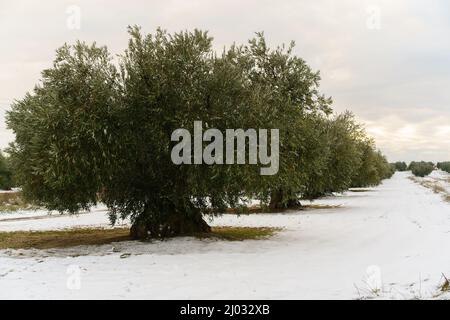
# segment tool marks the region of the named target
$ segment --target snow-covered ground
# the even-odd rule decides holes
[[[419,178],[415,177],[414,179],[418,182],[420,182],[429,187],[435,190],[436,192],[445,194],[446,195],[450,195],[450,174],[441,170],[434,170],[430,175],[423,178]],[[436,186],[439,188],[432,188]]]
[[[72,228],[82,228],[93,227],[111,228],[107,214],[108,211],[106,207],[100,205],[91,209],[91,212],[83,212],[77,215],[62,215],[56,212],[49,212],[44,210],[28,211],[20,211],[4,214],[0,214],[0,232],[19,231],[33,231],[54,230]],[[115,227],[120,227],[129,223],[125,222],[120,221]]]
[[[213,225],[265,226],[283,227],[282,231],[270,239],[235,242],[181,238],[150,243],[125,242],[101,246],[88,246],[54,250],[0,250],[0,298],[52,298],[67,299],[86,298],[217,299],[354,299],[367,297],[396,298],[429,298],[437,295],[443,273],[450,277],[450,256],[447,251],[450,240],[450,205],[438,194],[409,179],[410,173],[397,173],[394,177],[368,192],[349,192],[342,195],[319,200],[319,204],[342,205],[338,208],[300,211],[278,214],[224,215],[209,222]],[[0,231],[54,229],[78,226],[106,226],[108,222],[104,209],[98,208],[91,213],[73,217],[52,215],[47,217],[44,212],[29,214],[23,220],[19,214],[0,216]],[[438,298],[450,298],[448,294]]]

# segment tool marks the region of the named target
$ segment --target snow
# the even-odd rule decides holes
[[[0,250],[0,298],[53,299],[106,299],[338,299],[383,298],[403,299],[436,297],[443,273],[450,276],[450,258],[447,247],[450,242],[450,205],[438,194],[409,179],[410,173],[396,173],[393,178],[367,192],[349,192],[313,202],[319,204],[340,205],[340,208],[312,209],[277,214],[225,215],[210,220],[210,225],[269,226],[284,228],[269,240],[253,240],[233,242],[217,240],[199,240],[192,238],[180,238],[164,241],[142,242],[123,242],[110,245],[77,247],[66,249],[40,250]],[[57,229],[78,226],[107,226],[108,220],[102,208],[89,213],[77,216],[47,217],[40,211],[38,220],[28,215],[29,219],[7,220],[0,215],[0,231]],[[429,177],[439,179],[443,178],[443,173],[435,172]],[[450,298],[447,293],[437,298]]]
[[[56,230],[71,228],[79,228],[98,227],[109,228],[111,227],[108,219],[106,207],[100,206],[92,208],[90,212],[85,212],[75,215],[60,214],[55,212],[49,212],[44,210],[28,211],[22,211],[0,215],[0,232],[23,231],[33,231]],[[116,226],[119,227],[129,223],[120,221]]]
[[[418,179],[419,181],[430,182],[439,186],[443,188],[447,194],[450,194],[450,174],[441,170],[437,170],[435,171],[434,171],[428,176],[421,179]]]

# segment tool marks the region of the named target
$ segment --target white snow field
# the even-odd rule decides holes
[[[332,209],[314,209],[278,214],[224,215],[211,221],[211,225],[268,226],[285,228],[269,240],[228,241],[185,238],[151,242],[122,242],[111,245],[75,247],[67,249],[39,250],[0,250],[0,299],[24,298],[29,299],[106,299],[357,299],[361,298],[406,299],[450,298],[449,293],[441,293],[438,287],[443,281],[443,274],[450,277],[450,204],[439,194],[409,179],[410,173],[397,173],[393,178],[367,192],[348,192],[342,195],[319,200],[314,203],[342,205]],[[105,212],[100,208],[93,212],[73,217],[43,216],[43,212],[36,212],[37,219],[30,214],[24,219],[17,219],[17,215],[0,215],[0,231],[54,229],[78,226],[107,226],[108,221]]]

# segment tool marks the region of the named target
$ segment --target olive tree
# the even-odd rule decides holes
[[[324,119],[322,123],[324,135],[325,146],[321,146],[322,162],[317,163],[318,169],[311,177],[302,196],[303,198],[312,199],[334,192],[341,192],[346,190],[351,186],[353,177],[357,169],[361,166],[362,158],[362,151],[357,145],[367,137],[361,125],[355,121],[353,113],[347,112],[330,118]]]
[[[73,213],[88,209],[100,200],[110,208],[110,218],[113,223],[119,218],[130,218],[132,222],[131,234],[136,238],[161,237],[194,232],[208,232],[209,228],[202,215],[222,212],[227,206],[235,206],[243,196],[252,193],[250,181],[255,181],[258,170],[257,166],[217,165],[196,164],[178,165],[172,162],[171,151],[175,143],[171,138],[172,133],[179,128],[192,130],[194,121],[201,120],[206,126],[224,130],[228,128],[271,128],[270,123],[257,116],[266,100],[262,99],[263,91],[257,83],[250,83],[244,67],[251,64],[242,50],[234,46],[218,57],[212,50],[212,38],[200,31],[175,33],[171,35],[159,29],[155,35],[142,35],[138,28],[130,28],[130,39],[128,49],[120,58],[119,67],[114,64],[106,48],[79,42],[72,46],[66,45],[57,50],[53,67],[43,71],[41,84],[30,94],[14,104],[7,116],[8,125],[16,135],[16,141],[11,145],[9,152],[18,171],[18,181],[23,188],[24,196],[50,209]]]
[[[382,180],[390,178],[394,173],[394,169],[388,162],[385,156],[378,150],[376,150],[374,143],[372,139],[365,139],[359,143],[359,147],[362,153],[361,166],[356,170],[352,180],[352,187],[362,187],[375,186],[381,183]]]
[[[404,162],[397,162],[393,163],[394,166],[397,171],[407,171],[408,167],[408,165]]]
[[[383,174],[384,162],[368,142],[350,113],[330,118],[332,101],[319,92],[320,73],[312,71],[305,61],[293,54],[293,46],[270,49],[261,33],[244,45],[234,45],[218,54],[212,49],[212,38],[205,32],[197,30],[171,34],[159,29],[153,34],[143,34],[139,28],[133,26],[129,31],[130,37],[127,50],[115,61],[106,48],[79,42],[73,45],[65,45],[58,50],[52,67],[42,72],[42,80],[31,93],[14,103],[7,115],[7,123],[17,137],[8,150],[20,186],[26,198],[52,210],[73,213],[87,209],[100,201],[108,206],[112,224],[118,219],[130,218],[132,223],[131,234],[134,238],[162,237],[210,231],[204,216],[221,213],[227,208],[245,204],[248,199],[256,198],[274,208],[296,205],[302,195],[314,197],[330,191],[343,191],[354,182],[352,171],[358,171],[358,182],[376,183]],[[203,129],[215,128],[220,133],[208,140],[212,143],[227,129],[276,129],[279,137],[279,161],[276,175],[261,175],[262,164],[238,164],[198,161],[198,153],[187,154],[184,162],[173,161],[173,152],[184,137],[174,134],[178,132],[195,132],[198,122]],[[200,150],[211,145],[200,139]],[[222,145],[210,153],[215,155],[226,147]],[[248,151],[252,143],[245,138],[245,146]],[[238,156],[238,150],[232,149],[233,157]],[[186,139],[187,150],[193,145]]]
[[[298,205],[298,198],[303,193],[308,182],[323,160],[323,148],[326,148],[325,135],[322,125],[322,118],[330,114],[332,100],[319,92],[320,74],[312,70],[304,60],[293,54],[294,42],[287,47],[281,46],[271,49],[267,44],[263,35],[259,32],[254,39],[250,40],[248,45],[240,47],[239,52],[242,56],[244,72],[247,76],[247,82],[253,92],[258,92],[258,103],[254,103],[255,117],[260,125],[279,129],[280,142],[279,157],[280,161],[278,175],[262,177],[256,177],[252,183],[253,195],[272,209],[279,209]]]
[[[439,169],[447,172],[450,173],[450,162],[446,161],[447,162],[441,162],[437,163],[437,168]]]
[[[415,176],[424,177],[428,175],[433,171],[435,166],[434,164],[435,163],[422,161],[418,162],[414,161],[410,163],[409,168]]]

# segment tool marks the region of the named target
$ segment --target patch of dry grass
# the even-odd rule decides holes
[[[442,186],[437,184],[437,183],[432,185],[431,186],[431,190],[432,188],[433,192],[438,193],[445,193],[447,192],[445,188]]]
[[[450,290],[450,282],[448,278],[443,274],[442,275],[443,281],[441,285],[439,287],[440,291],[443,292],[449,292]]]
[[[439,194],[441,194],[445,202],[450,202],[450,194],[447,190],[446,188],[441,185],[440,185],[438,181],[431,181],[419,179],[415,177],[409,177],[413,182],[417,183],[426,188],[431,189],[434,193]]]
[[[231,208],[227,208],[225,212],[225,214],[254,214],[263,213],[267,213],[271,210],[268,208],[262,208],[262,207],[258,205],[255,205],[247,207]]]
[[[24,201],[20,193],[21,192],[7,192],[5,193],[0,193],[0,212],[12,212],[20,210],[30,210],[37,209],[37,208]]]
[[[304,206],[299,206],[294,208],[280,209],[272,209],[268,207],[262,207],[258,205],[254,205],[254,206],[238,208],[228,208],[225,213],[226,214],[251,214],[272,213],[276,213],[285,212],[291,210],[302,210]]]
[[[317,204],[311,204],[307,205],[303,205],[302,208],[307,209],[332,209],[341,208],[344,206],[340,205],[335,205]]]
[[[114,228],[110,229],[100,228],[77,228],[73,229],[46,231],[26,231],[0,232],[0,249],[29,249],[33,248],[38,249],[64,248],[85,245],[100,245],[124,241],[130,241],[129,228]],[[243,227],[213,227],[211,233],[205,233],[195,234],[191,236],[202,239],[207,238],[214,238],[222,240],[235,241],[267,239],[281,229],[265,227],[263,228]]]
[[[305,205],[300,205],[296,207],[292,207],[284,209],[272,209],[268,207],[262,207],[258,205],[254,205],[246,208],[228,208],[224,214],[250,214],[273,213],[280,213],[292,211],[304,210],[327,209],[331,209],[342,208],[342,205],[337,205],[315,204],[307,204]]]
[[[118,228],[112,229],[94,228],[90,229],[84,228],[79,228],[75,229],[60,230],[48,231],[26,231],[0,232],[0,249],[27,249],[34,248],[39,249],[62,248],[83,245],[98,245],[121,241],[130,240],[128,228]]]
[[[257,240],[260,240],[269,238],[282,229],[278,228],[266,227],[230,227],[224,226],[222,227],[212,227],[211,233],[199,234],[194,235],[198,238],[214,238],[232,241]]]
[[[371,192],[374,190],[368,189],[358,189],[350,188],[349,191],[352,192],[358,192],[356,193],[362,192],[360,193],[365,192]]]
[[[448,278],[443,274],[442,274],[441,278],[441,282],[438,286],[437,291],[433,296],[433,298],[440,298],[441,296],[450,292],[450,282]]]

